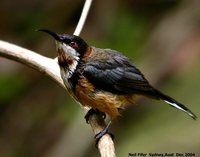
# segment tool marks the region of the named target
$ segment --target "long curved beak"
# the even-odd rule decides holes
[[[38,29],[40,30],[36,30],[39,31],[44,32],[48,34],[54,38],[55,40],[60,41],[61,41],[61,40],[60,36],[52,31],[45,29]]]

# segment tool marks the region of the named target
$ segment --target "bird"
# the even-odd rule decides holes
[[[109,49],[98,48],[93,46],[89,46],[85,40],[80,37],[75,35],[61,34],[56,33],[47,29],[40,29],[39,31],[45,32],[54,38],[56,43],[56,48],[58,55],[58,65],[59,63],[61,77],[67,89],[72,97],[82,105],[92,108],[88,112],[85,117],[88,123],[89,116],[93,113],[98,112],[105,116],[106,114],[110,116],[111,121],[121,115],[119,111],[129,104],[135,104],[135,97],[138,95],[146,96],[146,97],[158,100],[162,100],[166,103],[175,108],[184,112],[188,115],[195,120],[197,117],[193,112],[184,105],[173,98],[163,93],[157,89],[152,86],[142,73],[126,56],[122,55],[122,53],[115,50]],[[97,139],[101,138],[104,134],[108,133],[108,129],[111,122],[109,122],[107,126],[99,133],[95,137]]]

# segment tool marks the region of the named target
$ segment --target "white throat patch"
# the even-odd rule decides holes
[[[73,63],[70,65],[69,64],[68,78],[70,78],[73,74],[76,69],[77,65],[78,65],[78,61],[80,60],[79,56],[75,49],[74,49],[68,45],[64,44],[63,45],[63,49],[66,54],[67,52],[67,56],[68,55],[74,59]]]
[[[62,43],[57,41],[56,42],[57,49],[62,49],[63,51],[64,52],[68,55],[74,58],[79,57],[79,55],[76,51],[75,49],[70,46],[65,44],[66,43]]]
[[[68,45],[64,44],[63,43],[63,48],[64,52],[65,52],[69,55],[73,57],[76,57],[74,56],[78,57],[79,56],[75,49]]]
[[[64,67],[60,67],[60,70],[61,76],[64,82],[65,86],[69,89],[73,88],[72,87],[69,82],[68,79],[71,78],[71,77],[76,69],[79,61],[80,60],[79,55],[76,51],[76,50],[71,47],[70,46],[65,44],[66,43],[57,42],[56,45],[57,45],[57,49],[62,49],[62,52],[65,53],[66,56],[68,56],[73,59],[73,62],[72,63],[68,65],[67,69]]]
[[[72,63],[69,67],[69,70],[67,71],[61,67],[60,66],[60,70],[61,76],[67,89],[70,90],[72,87],[72,85],[70,84],[68,79],[71,78],[74,72],[75,71],[78,64],[78,61],[74,60],[73,65]]]

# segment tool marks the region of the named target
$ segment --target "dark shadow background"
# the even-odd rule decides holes
[[[128,0],[124,1],[120,0],[102,0],[93,2],[91,10],[81,35],[88,43],[97,47],[110,48],[120,51],[131,59],[143,72],[153,85],[183,103],[199,116],[200,64],[200,2],[196,0]],[[65,91],[49,78],[38,72],[18,63],[0,57],[0,157],[7,157],[95,157],[99,156],[98,152],[94,146],[93,134],[89,125],[85,124],[84,116],[78,104],[73,101]],[[113,122],[111,130],[115,135],[116,153],[118,157],[128,156],[128,153],[136,153],[140,152],[147,153],[168,153],[196,153],[196,157],[200,156],[200,136],[199,132],[200,128],[199,120],[194,121],[185,114],[170,107],[163,102],[145,99],[138,99],[138,106],[131,106],[122,112],[123,116]],[[72,34],[78,21],[84,2],[83,0],[69,1],[71,0],[43,0],[20,0],[16,1],[8,0],[0,0],[0,39],[11,42],[39,53],[52,58],[56,57],[55,46],[54,41],[48,36],[34,31],[37,29],[46,28],[59,33],[67,33]]]

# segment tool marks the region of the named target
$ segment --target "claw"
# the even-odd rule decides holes
[[[106,114],[103,112],[101,112],[102,118],[105,119],[106,119]]]
[[[86,114],[85,117],[86,123],[90,124],[89,123],[89,120],[90,116],[96,113],[101,115],[104,120],[106,118],[106,114],[105,113],[98,110],[99,109],[92,109],[94,108],[90,109]]]
[[[89,125],[89,120],[90,116],[96,113],[96,112],[93,108],[89,110],[86,114],[84,118],[85,118],[87,124],[88,123]]]

